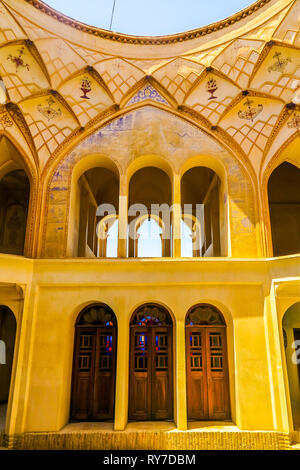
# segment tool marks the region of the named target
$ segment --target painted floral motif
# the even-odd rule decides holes
[[[287,127],[291,129],[294,128],[300,131],[300,115],[295,113],[293,118],[289,123],[288,121]]]
[[[5,113],[0,115],[0,122],[3,126],[5,128],[13,126],[13,121],[12,121],[7,113]]]
[[[150,99],[167,105],[168,104],[166,100],[158,93],[156,89],[154,89],[151,85],[147,85],[138,92],[129,102],[128,105],[134,104],[145,100]]]
[[[280,52],[276,52],[273,57],[273,59],[277,59],[275,63],[271,66],[268,69],[269,73],[273,71],[283,73],[288,63],[292,61],[291,60],[290,58],[283,58],[279,57],[283,54]]]
[[[89,99],[91,98],[87,96],[87,93],[90,93],[92,89],[90,79],[89,81],[88,77],[84,77],[80,82],[81,87],[80,88],[83,93],[83,95],[79,97],[83,99]]]
[[[253,107],[251,106],[254,102],[250,100],[247,98],[246,102],[243,104],[248,108],[245,110],[240,110],[238,113],[239,118],[241,119],[250,120],[253,122],[256,117],[261,113],[263,109],[263,105],[259,103],[257,107]]]
[[[37,106],[37,110],[45,117],[46,117],[49,122],[51,120],[62,115],[62,112],[60,108],[58,109],[57,110],[52,107],[53,104],[55,104],[55,100],[51,97],[50,97],[45,101],[49,104],[44,106],[40,104]]]
[[[22,57],[24,54],[24,46],[22,46],[20,50],[19,48],[17,51],[19,53],[18,57],[17,55],[13,56],[14,55],[10,54],[7,56],[7,60],[8,60],[15,64],[16,68],[16,71],[18,71],[19,67],[26,68],[29,72],[29,64],[25,63]]]
[[[207,91],[210,95],[210,96],[208,99],[208,100],[217,99],[217,98],[214,94],[218,89],[217,83],[215,79],[214,78],[210,78],[207,83],[206,87]]]

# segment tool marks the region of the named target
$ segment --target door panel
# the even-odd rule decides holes
[[[113,419],[115,387],[115,364],[116,360],[115,353],[115,347],[116,341],[114,328],[101,329],[98,329],[97,342],[96,362],[95,367],[95,378],[93,404],[93,419]]]
[[[130,366],[130,374],[129,415],[131,419],[140,420],[147,420],[151,411],[151,402],[150,391],[151,382],[148,371],[149,369],[149,363],[151,360],[151,348],[149,349],[149,339],[151,342],[151,337],[149,338],[149,333],[146,328],[134,327],[136,328],[131,328],[131,343]]]
[[[199,419],[199,420],[208,418],[207,387],[206,356],[205,330],[203,331],[199,330],[199,328],[187,328],[186,331],[187,359],[187,386],[188,392],[187,396],[188,408],[188,416],[193,419]]]
[[[78,420],[90,420],[113,419],[115,387],[116,338],[116,328],[95,327],[91,328],[85,327],[77,327],[76,331],[73,370],[72,396],[71,405],[71,419]]]
[[[225,328],[206,328],[207,350],[207,359],[208,383],[209,419],[223,420],[229,418],[229,392],[227,364],[227,356],[226,343]]]
[[[173,410],[172,361],[172,329],[168,327],[131,327],[131,346],[130,369],[130,388],[129,419],[138,420],[156,420],[171,419]]]
[[[208,420],[220,420],[229,419],[230,415],[229,392],[227,363],[226,332],[225,328],[221,327],[201,327],[187,327],[186,332],[187,366],[187,389],[188,417],[191,419]]]
[[[171,419],[172,417],[173,402],[172,379],[172,342],[171,327],[156,327],[152,329],[152,349],[153,353],[152,368],[152,416],[151,418],[155,420]]]
[[[89,418],[91,410],[91,396],[93,388],[94,363],[96,343],[96,330],[79,328],[76,331],[74,363],[73,370],[74,375],[73,379],[72,396],[72,405],[71,418],[81,420]]]

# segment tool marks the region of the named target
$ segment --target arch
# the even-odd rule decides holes
[[[218,308],[213,305],[204,303],[200,303],[191,307],[187,312],[185,322],[186,326],[199,326],[203,325],[212,326],[226,326],[226,322],[224,317],[222,313]]]
[[[27,256],[31,256],[33,251],[33,244],[35,217],[35,213],[37,201],[37,191],[38,177],[36,173],[36,169],[32,164],[22,148],[15,142],[11,136],[6,136],[5,133],[0,134],[0,182],[11,173],[18,171],[23,171],[28,181],[29,189],[26,213],[26,218],[24,230],[25,236],[24,235],[23,249],[14,254],[21,254]]]
[[[147,166],[139,169],[132,175],[129,182],[128,203],[128,234],[129,238],[128,243],[129,251],[128,253],[129,257],[139,256],[138,251],[139,238],[138,229],[144,223],[146,219],[152,219],[162,228],[161,241],[162,249],[161,256],[170,256],[171,250],[171,223],[172,189],[172,184],[170,178],[166,172],[160,168],[153,166]],[[148,257],[157,255],[149,252]],[[148,247],[151,248],[151,242]]]
[[[17,323],[15,316],[11,309],[4,305],[0,305],[0,338],[2,354],[0,361],[0,414],[2,418],[0,421],[0,432],[4,431],[6,414],[10,393],[10,387],[12,380],[12,374],[15,350]]]
[[[113,310],[106,304],[98,302],[90,304],[83,309],[78,315],[76,321],[76,325],[93,326],[117,326],[117,319],[115,314]]]
[[[274,169],[268,181],[268,197],[269,217],[273,251],[273,256],[279,256],[300,253],[300,198],[299,194],[300,176],[300,169],[288,162],[284,161]]]
[[[101,203],[108,203],[108,200],[102,200],[104,195],[98,195],[103,181],[103,186],[110,174],[111,184],[106,186],[107,191],[114,189],[115,193],[113,203],[115,214],[117,216],[119,199],[119,187],[120,169],[118,164],[112,159],[100,154],[90,154],[78,161],[74,166],[73,170],[68,177],[70,178],[69,221],[69,225],[67,233],[67,255],[72,256],[90,257],[99,256],[103,252],[99,248],[96,236],[97,225],[105,215],[98,213],[98,208]],[[112,188],[116,181],[117,188]],[[97,179],[96,177],[97,171],[99,174]],[[112,196],[107,194],[108,198]]]
[[[153,155],[143,155],[130,161],[125,171],[126,177],[127,177],[128,185],[129,186],[132,176],[138,171],[144,168],[150,167],[154,167],[159,169],[165,172],[168,176],[171,182],[173,178],[174,167],[171,162],[167,160],[160,155],[151,154]]]
[[[129,419],[138,420],[168,420],[173,418],[173,323],[172,318],[167,309],[159,304],[153,303],[143,304],[136,309],[132,315],[130,321],[130,360],[129,383]]]
[[[227,420],[231,417],[228,366],[226,323],[220,310],[213,305],[201,303],[195,305],[188,310],[185,320],[186,330],[186,362],[187,384],[187,399],[188,419],[209,420]]]
[[[75,334],[72,381],[71,406],[70,415],[71,419],[80,421],[85,420],[112,420],[114,416],[115,386],[116,378],[117,329],[117,319],[115,314],[111,308],[106,304],[98,302],[87,305],[78,315],[75,324]]]
[[[295,133],[288,138],[280,147],[268,162],[263,165],[260,172],[262,207],[263,217],[265,228],[265,233],[266,255],[271,257],[273,254],[273,250],[271,230],[271,225],[269,208],[268,187],[269,180],[272,174],[282,163],[286,162],[291,164],[300,169],[299,146],[299,137],[297,133]]]
[[[15,169],[4,176],[0,181],[0,252],[5,253],[23,255],[26,235],[28,213],[30,197],[30,182],[24,170]]]
[[[168,309],[162,305],[155,303],[145,303],[134,309],[135,310],[131,316],[130,321],[131,326],[135,325],[144,326],[153,326],[157,325],[158,326],[173,325],[173,320],[171,315]]]
[[[195,148],[202,148],[205,140],[205,154],[220,161],[226,170],[225,182],[228,186],[228,192],[224,190],[224,199],[233,201],[229,208],[230,232],[228,245],[230,249],[228,254],[237,257],[242,256],[257,257],[257,219],[256,202],[254,193],[255,183],[253,172],[246,161],[239,159],[218,133],[213,133],[206,129],[202,129],[199,124],[187,116],[170,109],[166,110],[155,104],[148,104],[128,110],[123,110],[113,116],[108,117],[100,129],[91,131],[93,134],[87,136],[74,146],[72,151],[61,158],[54,169],[53,160],[49,164],[53,169],[49,174],[49,181],[46,204],[48,208],[44,234],[41,248],[43,257],[63,257],[71,254],[68,250],[70,203],[70,175],[76,163],[88,154],[97,153],[100,145],[103,155],[113,155],[113,160],[120,163],[121,173],[129,185],[130,177],[138,168],[146,164],[159,165],[174,179],[180,168],[175,168],[174,164],[176,160],[176,167],[182,166],[184,162],[195,156]],[[186,144],[192,140],[192,147]],[[62,199],[65,206],[62,212]]]
[[[203,236],[201,232],[201,224],[199,220],[195,216],[191,214],[184,214],[184,216],[181,220],[181,257],[199,257],[201,252],[202,242]],[[184,235],[189,229],[190,233],[188,235],[190,238],[187,243],[186,239]]]
[[[228,211],[227,202],[224,198],[224,185],[217,174],[212,169],[205,166],[195,166],[194,164],[197,160],[194,159],[192,166],[183,173],[181,179],[181,206],[183,214],[192,214],[200,224],[201,246],[199,245],[200,241],[198,239],[198,246],[193,251],[193,256],[212,256],[216,257],[221,255],[226,256],[229,250],[228,242],[229,238],[228,230],[227,215]]]
[[[147,238],[143,240],[141,236],[141,231],[143,231],[143,226],[147,223],[153,221],[156,226],[160,228],[161,232],[159,234],[160,253],[158,257],[165,257],[165,225],[162,219],[158,216],[154,214],[151,215],[145,214],[137,218],[134,222],[134,257],[143,257],[140,253],[140,246],[142,241],[147,242]],[[144,257],[153,257],[155,255],[150,250],[154,250],[153,242],[157,240],[158,238],[153,239],[151,235],[150,242],[151,247],[148,246],[148,249],[146,249],[146,253]]]
[[[286,311],[282,319],[282,331],[285,356],[289,390],[290,405],[292,413],[294,430],[300,430],[300,301],[297,302],[292,304]]]
[[[96,229],[96,234],[98,242],[98,256],[103,258],[108,257],[117,257],[118,253],[118,223],[119,219],[118,215],[114,214],[109,214],[103,217],[98,223]],[[110,242],[110,237],[113,230],[115,231],[115,236],[113,246]]]

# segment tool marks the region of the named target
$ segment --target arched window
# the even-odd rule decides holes
[[[186,316],[186,347],[187,393],[188,419],[209,420],[226,420],[230,418],[229,384],[228,373],[227,350],[226,325],[222,314],[216,307],[206,304],[201,304],[193,307],[189,310]]]
[[[76,323],[75,332],[71,409],[71,420],[112,420],[114,413],[115,383],[116,359],[117,335],[117,322],[116,317],[112,309],[105,304],[94,304],[85,308],[80,314]]]
[[[137,224],[136,235],[136,256],[141,258],[144,257],[163,257],[163,250],[162,237],[163,231],[157,220],[152,217],[145,217]]]
[[[173,370],[172,335],[172,320],[170,314],[164,307],[154,304],[147,304],[138,308],[133,315],[130,324],[130,383],[129,406],[129,419],[138,420],[159,420],[172,419],[173,415],[173,378],[172,374]]]
[[[168,257],[171,253],[171,213],[170,208],[172,204],[172,189],[169,177],[165,171],[155,167],[145,167],[135,172],[131,178],[129,184],[128,221],[128,234],[129,238],[128,243],[128,253],[129,257],[159,257],[163,256]]]
[[[118,257],[118,217],[114,215],[108,215],[99,222],[97,226],[96,233],[98,241],[98,257],[102,257],[113,258]]]
[[[186,213],[185,218],[181,220],[181,257],[200,257],[202,243],[201,242],[201,228],[199,220],[195,217]]]
[[[269,208],[271,227],[273,250],[273,256],[279,256],[300,253],[300,169],[288,162],[284,162],[275,169],[269,178],[268,187]]]
[[[202,256],[216,257],[221,255],[221,232],[225,233],[226,227],[220,227],[220,216],[222,208],[220,205],[220,193],[221,181],[215,172],[207,167],[194,167],[184,173],[181,179],[181,206],[183,217],[183,221],[181,225],[182,238],[181,245],[181,256],[190,256],[197,257]],[[194,240],[192,249],[190,240]]]
[[[117,174],[110,169],[102,167],[96,167],[85,172],[78,180],[78,191],[79,195],[78,200],[79,221],[77,231],[78,257],[118,257],[118,241],[115,237],[115,233],[118,228],[119,194],[119,178]]]

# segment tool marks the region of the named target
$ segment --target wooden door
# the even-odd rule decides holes
[[[115,392],[116,343],[116,328],[112,327],[76,327],[75,347],[74,352],[73,377],[71,407],[71,419],[78,420],[113,420]]]
[[[173,390],[172,367],[172,327],[160,326],[135,326],[131,327],[130,354],[130,382],[129,405],[129,419],[138,420],[157,420],[172,419],[173,415]]]
[[[226,327],[197,326],[186,327],[187,378],[187,394],[188,418],[198,420],[224,420],[230,418],[230,409],[227,358],[226,337]]]

